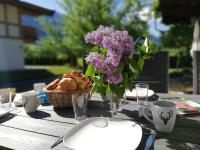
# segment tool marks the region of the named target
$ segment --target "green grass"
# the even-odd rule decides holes
[[[70,71],[75,70],[80,70],[80,67],[76,67],[68,65],[63,65],[65,66],[51,66],[47,69],[48,71],[49,72],[54,75],[59,75],[70,72]]]
[[[26,81],[37,80],[43,79],[51,77],[56,76],[69,72],[73,70],[81,70],[81,68],[78,64],[78,66],[73,66],[66,64],[67,65],[53,66],[47,66],[47,68],[45,67],[46,69],[28,69],[17,71],[4,72],[0,72],[0,84],[16,82]]]
[[[185,67],[181,68],[171,68],[169,69],[169,73],[170,77],[182,77],[184,75],[189,74],[187,75],[192,75],[192,68],[188,67]]]

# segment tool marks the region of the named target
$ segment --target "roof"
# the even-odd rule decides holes
[[[52,16],[54,13],[54,11],[46,8],[42,7],[26,2],[18,0],[0,0],[0,3],[5,3],[21,7],[24,13],[25,12],[30,12],[28,13],[32,12],[34,16],[35,15],[37,16],[42,15],[47,15]]]
[[[159,0],[159,10],[160,10],[162,15],[163,21],[165,24],[178,23],[190,23],[192,17],[200,17],[200,0]]]

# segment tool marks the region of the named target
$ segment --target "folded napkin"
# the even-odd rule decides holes
[[[22,99],[22,95],[30,92],[31,92],[35,91],[34,90],[30,91],[22,93],[17,93],[13,101],[13,102],[15,106],[19,106],[23,105]]]
[[[200,104],[196,103],[192,101],[180,101],[176,100],[178,101],[174,101],[177,107],[178,111],[178,112],[187,113],[193,113],[200,112]]]
[[[15,106],[19,106],[23,105],[22,100],[22,93],[20,94],[16,94],[15,98],[14,98],[13,102]]]

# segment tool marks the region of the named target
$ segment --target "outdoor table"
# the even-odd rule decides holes
[[[59,109],[52,106],[40,106],[36,112],[31,114],[26,114],[23,107],[18,107],[18,110],[14,110],[13,112],[6,116],[0,118],[0,149],[7,149],[30,150],[43,150],[50,149],[53,143],[57,140],[75,126],[77,122],[74,118],[73,108],[65,108]],[[175,149],[188,149],[200,149],[200,115],[199,115],[183,116],[177,116],[175,127],[172,133],[166,134],[162,133],[158,133],[154,145],[154,150]],[[127,119],[136,122],[141,125],[144,134],[141,142],[138,149],[143,149],[147,138],[151,130],[155,130],[154,126],[147,122],[145,118],[139,118],[136,108],[138,102],[127,100],[121,112],[113,116],[109,113],[109,109],[102,104],[100,100],[100,96],[94,95],[91,100],[88,104],[88,117],[93,117],[104,116],[116,118],[121,119]],[[161,94],[157,94],[160,96],[178,96],[190,99],[193,101],[200,103],[200,95],[181,95]],[[62,150],[67,148],[61,143],[52,149]],[[127,138],[125,137],[118,137],[121,138]]]

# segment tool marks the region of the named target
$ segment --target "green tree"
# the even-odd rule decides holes
[[[191,64],[191,60],[190,51],[192,43],[193,35],[193,29],[192,25],[184,24],[173,24],[175,25],[171,25],[170,29],[166,32],[163,32],[161,35],[161,42],[163,49],[170,49],[171,51],[175,50],[178,52],[176,53],[178,58],[177,61],[177,67],[179,67],[183,66],[188,63],[190,66]],[[185,62],[187,63],[184,63]]]
[[[41,16],[40,21],[41,26],[42,24],[43,30],[47,35],[45,36],[35,44],[24,44],[23,46],[25,53],[25,59],[27,60],[31,59],[35,64],[38,60],[40,63],[49,64],[47,63],[52,64],[56,61],[63,61],[68,59],[68,53],[67,55],[68,48],[63,44],[63,40],[62,31],[61,25],[58,25],[54,26],[55,23],[59,24],[59,20],[56,19],[48,20],[42,17]],[[44,61],[46,60],[47,62]]]
[[[181,67],[185,65],[183,64],[187,64],[191,65],[191,60],[190,51],[192,43],[193,35],[193,26],[190,24],[171,24],[169,30],[164,32],[161,32],[160,41],[161,39],[161,49],[167,49],[170,53],[174,54],[178,57],[177,62],[177,67]],[[161,13],[160,13],[158,0],[153,0],[152,9],[152,10],[154,13],[155,18],[159,18],[161,17]],[[174,52],[175,51],[177,52]]]
[[[146,22],[142,22],[137,16],[137,12],[142,8],[139,0],[125,0],[121,1],[117,0],[64,0],[64,9],[66,10],[65,17],[63,20],[64,28],[64,42],[67,46],[71,48],[75,54],[85,51],[88,47],[84,40],[84,36],[86,33],[96,29],[100,25],[114,26],[118,29],[124,30],[128,30],[129,33],[135,37],[142,34],[146,33],[147,29],[147,25]]]
[[[84,55],[90,47],[85,43],[84,38],[85,34],[91,31],[96,29],[99,25],[110,26],[115,26],[119,30],[127,30],[131,36],[132,36],[136,39],[138,36],[143,34],[147,32],[147,23],[142,21],[138,17],[138,13],[142,8],[141,3],[140,5],[141,0],[64,0],[61,4],[65,11],[64,17],[59,20],[55,20],[61,25],[55,27],[53,21],[48,21],[40,20],[43,26],[45,31],[49,35],[37,43],[36,48],[38,48],[38,51],[45,52],[48,57],[51,53],[48,53],[48,50],[52,52],[52,56],[58,55],[65,56],[64,53],[68,56],[69,62],[75,65],[77,57]]]

